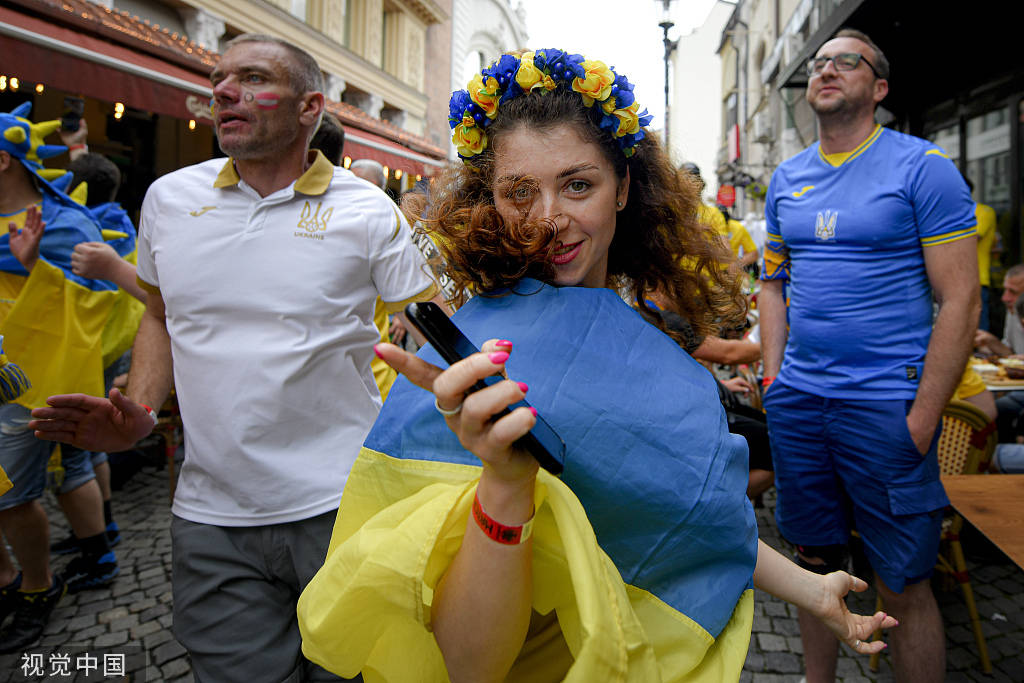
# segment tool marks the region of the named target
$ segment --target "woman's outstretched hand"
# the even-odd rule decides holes
[[[869,616],[854,614],[846,607],[845,598],[850,591],[859,592],[866,590],[868,586],[866,582],[843,571],[835,571],[823,576],[803,569],[763,541],[759,539],[756,565],[753,577],[755,586],[810,613],[822,621],[836,636],[839,640],[861,654],[871,654],[882,651],[887,645],[881,641],[869,641],[873,634],[878,628],[891,628],[899,625],[896,619],[881,611]]]
[[[407,377],[412,383],[434,394],[437,406],[442,412],[449,427],[457,436],[462,446],[477,456],[492,475],[512,485],[533,480],[538,470],[538,462],[525,451],[513,446],[514,442],[529,431],[537,421],[532,408],[520,407],[495,420],[494,416],[511,405],[524,399],[528,386],[523,383],[505,379],[478,391],[466,394],[476,382],[497,374],[504,374],[505,364],[512,350],[512,343],[504,340],[490,340],[483,345],[483,350],[443,370],[392,344],[383,343],[375,346],[375,353],[390,366]]]
[[[860,654],[873,654],[881,651],[888,646],[882,641],[871,641],[874,632],[880,628],[891,628],[899,625],[897,620],[881,611],[869,616],[855,614],[849,611],[844,599],[849,591],[862,592],[868,588],[868,583],[843,571],[836,571],[822,576],[822,592],[817,605],[810,610],[844,643]]]

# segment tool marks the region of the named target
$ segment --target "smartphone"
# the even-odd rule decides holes
[[[410,303],[404,310],[407,318],[424,336],[443,359],[450,365],[479,351],[438,306],[431,302]],[[556,475],[564,471],[565,443],[538,413],[536,423],[531,431],[516,441],[516,445],[530,452],[545,469]],[[499,374],[474,383],[470,391],[475,391],[502,380]],[[524,400],[506,408],[494,416],[497,418],[507,414],[513,409],[530,405]]]
[[[78,131],[80,127],[80,122],[84,113],[84,99],[78,97],[68,96],[64,96],[64,111],[61,118],[61,129],[65,131],[72,132]]]

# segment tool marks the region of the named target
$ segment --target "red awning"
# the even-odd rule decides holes
[[[208,105],[211,94],[209,82],[203,76],[143,53],[104,41],[95,37],[0,6],[0,52],[3,56],[2,70],[6,75],[18,77],[26,86],[39,82],[58,89],[110,102],[121,102],[130,107],[172,116],[212,123]]]
[[[447,162],[443,160],[438,160],[418,153],[376,134],[346,126],[343,155],[355,160],[360,159],[372,159],[387,167],[392,171],[399,169],[412,176],[419,175],[428,177],[438,174]]]

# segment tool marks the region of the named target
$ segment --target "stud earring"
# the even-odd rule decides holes
[[[623,207],[623,203],[620,201],[617,202],[617,207],[620,208],[622,208]]]

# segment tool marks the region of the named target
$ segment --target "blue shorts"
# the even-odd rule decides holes
[[[888,588],[897,592],[932,575],[940,538],[943,508],[949,503],[939,477],[937,455],[938,431],[926,456],[919,454],[905,423],[912,400],[856,400],[823,398],[774,382],[764,397],[774,463],[777,494],[776,519],[781,533],[790,543],[809,546],[846,545],[854,528],[861,535],[870,564]]]
[[[31,412],[25,407],[15,404],[0,405],[0,464],[13,484],[13,488],[0,498],[0,510],[8,509],[41,498],[47,482],[47,465],[54,443],[37,439],[27,425]],[[65,493],[73,490],[93,479],[94,475],[90,453],[65,444],[62,448],[62,465],[65,471],[63,481],[56,489],[56,493]]]

